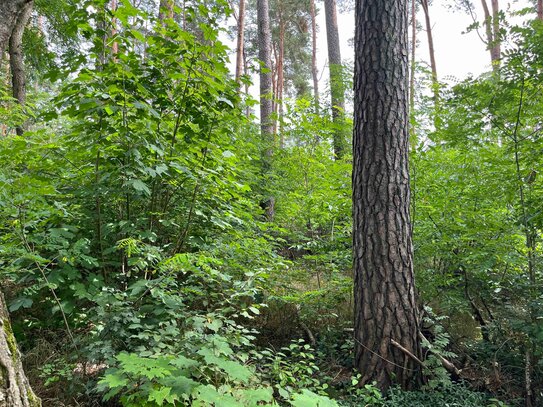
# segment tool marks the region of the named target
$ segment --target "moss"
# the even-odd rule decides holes
[[[7,318],[3,320],[3,322],[4,330],[6,334],[7,340],[8,349],[10,350],[12,357],[13,362],[16,364],[18,360],[18,356],[17,347],[15,339],[9,320]]]
[[[27,397],[29,404],[30,407],[41,407],[41,403],[40,399],[36,397],[36,396],[29,385],[26,387],[27,393]]]

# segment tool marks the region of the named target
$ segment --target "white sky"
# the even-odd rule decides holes
[[[454,0],[433,0],[429,13],[432,25],[437,68],[439,79],[444,80],[452,76],[462,80],[471,73],[476,76],[490,69],[490,57],[485,45],[474,30],[466,34],[467,29],[473,22],[472,17],[462,11],[454,10],[446,5],[454,4]],[[354,36],[354,12],[347,14],[339,14],[338,23],[342,45],[342,58],[353,60],[353,49],[347,47],[348,40]],[[423,29],[418,31],[417,61],[429,61],[428,54],[428,46],[423,12],[420,7],[417,17],[418,23]],[[326,36],[323,6],[320,6],[318,19],[319,31],[319,73],[326,61]],[[500,0],[500,8],[507,14],[525,7],[530,7],[529,0],[520,0],[508,1]],[[484,18],[480,0],[473,0],[475,16],[481,25]],[[484,38],[484,29],[480,29],[480,33]]]
[[[430,10],[430,16],[432,25],[438,77],[440,81],[447,81],[452,78],[463,80],[470,74],[477,76],[482,73],[490,70],[490,57],[485,45],[474,30],[467,33],[467,27],[474,23],[472,17],[463,11],[455,10],[447,6],[455,3],[455,0],[433,0]],[[318,44],[317,55],[318,62],[317,66],[320,79],[319,88],[322,95],[327,86],[329,75],[327,65],[327,48],[324,9],[323,1],[316,0],[318,12],[317,19],[318,30],[317,37]],[[354,35],[354,11],[337,15],[340,34],[342,60],[352,62],[354,58],[354,51],[351,45]],[[417,14],[418,23],[421,28],[417,33],[418,46],[416,50],[416,58],[418,62],[428,62],[428,46],[423,13],[421,8]],[[506,13],[507,21],[519,23],[520,17],[511,18],[510,13],[525,7],[530,7],[534,9],[533,18],[535,18],[535,6],[528,0],[500,0],[500,9]],[[483,20],[483,12],[480,0],[472,0],[474,7],[474,16],[482,26]],[[232,73],[235,69],[235,42],[224,40],[231,48],[232,54],[230,58]],[[259,77],[255,74],[250,92],[258,100]],[[484,28],[480,28],[480,33],[484,38]]]

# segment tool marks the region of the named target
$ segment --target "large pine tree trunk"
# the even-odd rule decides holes
[[[342,65],[337,18],[337,13],[336,0],[324,0],[328,55],[329,62],[330,86],[333,119],[338,125],[334,133],[333,140],[334,154],[336,159],[340,159],[344,156],[345,148],[345,135],[343,130],[345,101],[343,82],[341,73]]]
[[[411,0],[411,54],[410,69],[409,92],[409,108],[411,121],[410,134],[410,142],[413,149],[417,146],[417,140],[414,122],[415,100],[415,84],[416,62],[417,31],[417,20],[416,16],[417,6],[417,0]]]
[[[24,373],[17,345],[13,334],[7,309],[2,293],[0,293],[0,407],[34,407],[41,406],[41,401],[35,395],[32,390]]]
[[[357,0],[356,12],[354,99],[353,178],[353,209],[355,327],[355,365],[362,374],[362,383],[376,381],[379,388],[386,389],[395,382],[408,389],[419,382],[421,350],[419,338],[419,314],[415,297],[412,242],[409,211],[410,193],[408,166],[408,25],[407,0]]]

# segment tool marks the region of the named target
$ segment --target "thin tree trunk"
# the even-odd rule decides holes
[[[24,372],[19,351],[15,339],[3,295],[0,291],[0,407],[37,407],[41,406],[41,401],[33,392],[31,388]]]
[[[258,37],[259,45],[259,58],[261,62],[260,73],[260,114],[261,136],[264,147],[262,151],[262,168],[264,175],[270,171],[273,152],[274,137],[273,130],[274,127],[272,117],[272,101],[273,97],[272,92],[272,79],[271,46],[271,35],[268,0],[257,0]],[[268,197],[262,204],[265,211],[267,220],[272,221],[274,217],[274,213],[275,201],[274,197]]]
[[[260,112],[261,136],[265,145],[263,158],[266,163],[271,159],[273,148],[273,134],[272,107],[272,80],[271,47],[271,37],[268,0],[257,0],[258,27],[259,51],[259,58],[261,62],[260,75]]]
[[[439,97],[438,80],[437,69],[435,55],[435,51],[433,39],[432,28],[429,12],[428,0],[421,0],[421,4],[424,12],[429,52],[431,69],[432,75],[432,88],[434,95],[434,103],[437,107]]]
[[[273,59],[272,66],[272,94],[275,95],[277,94],[277,72],[278,74],[277,65],[277,59],[278,61],[277,52],[277,44],[273,43],[272,44]],[[277,107],[275,99],[272,99],[272,114],[276,114]]]
[[[324,0],[328,51],[332,113],[333,120],[337,125],[333,137],[333,141],[334,155],[336,159],[341,159],[344,155],[345,150],[344,113],[345,103],[343,82],[341,73],[342,69],[342,65],[337,18],[337,13],[336,0]]]
[[[244,48],[243,54],[243,58],[244,72],[247,73],[248,71],[248,64],[246,51]],[[250,118],[251,113],[251,109],[249,105],[247,103],[246,110],[246,117],[249,118]],[[249,95],[249,85],[247,82],[244,84],[245,90],[245,94]]]
[[[244,39],[245,17],[245,0],[239,0],[239,7],[237,35],[236,65],[235,79],[238,84],[240,83],[240,79],[243,72],[244,63]]]
[[[530,180],[524,180],[521,165],[520,144],[521,140],[519,136],[518,131],[522,116],[524,101],[524,83],[523,81],[519,100],[515,128],[512,138],[516,175],[518,186],[518,194],[522,215],[521,223],[523,227],[525,236],[525,246],[527,250],[527,255],[528,277],[530,285],[527,308],[529,313],[530,324],[533,328],[537,323],[537,316],[531,303],[536,299],[539,294],[537,283],[535,258],[536,242],[536,232],[531,224],[527,206],[527,201],[526,192],[529,191],[530,186],[535,180],[535,174],[533,174],[534,178]],[[526,342],[525,359],[525,407],[533,407],[535,404],[532,379],[533,378],[534,348],[532,338],[528,337]]]
[[[534,407],[534,396],[532,388],[533,363],[533,350],[530,342],[527,342],[527,348],[525,354],[525,372],[524,370],[525,378],[525,407]]]
[[[9,50],[10,64],[12,83],[12,92],[13,96],[21,105],[25,105],[26,101],[26,83],[25,70],[23,56],[23,34],[26,26],[31,16],[33,5],[33,0],[24,4],[17,17],[9,41]],[[24,125],[17,126],[16,131],[18,135],[23,135],[25,126]]]
[[[492,15],[491,13],[486,0],[480,0],[483,8],[484,16],[485,31],[487,39],[487,47],[490,53],[492,68],[495,73],[499,70],[501,53],[501,46],[499,36],[499,7],[498,0],[491,0],[492,10]]]
[[[408,163],[408,62],[407,54],[408,8],[407,0],[375,0],[357,2],[356,13],[354,97],[353,179],[353,225],[355,324],[355,365],[362,374],[362,383],[376,382],[378,387],[384,390],[396,382],[404,388],[410,388],[420,382],[420,364],[416,360],[422,360],[419,332],[419,314],[415,297],[412,242],[409,210],[410,190]]]
[[[499,67],[499,62],[501,58],[501,47],[500,32],[499,0],[491,0],[492,11],[492,15],[493,39],[494,40],[493,47],[494,61],[496,61]]]
[[[278,73],[277,88],[277,92],[275,96],[276,101],[277,105],[277,116],[275,120],[275,124],[274,131],[275,134],[280,133],[280,148],[284,148],[284,143],[283,134],[280,130],[280,126],[283,115],[283,104],[284,82],[284,66],[285,44],[285,24],[281,15],[280,17],[279,42],[279,58],[277,66]]]
[[[115,17],[113,17],[112,20],[112,24],[111,35],[113,39],[117,33],[117,21]],[[112,51],[113,60],[115,60],[118,53],[118,45],[117,41],[114,41],[112,45]],[[111,9],[112,13],[116,13],[118,7],[117,0],[111,0]]]
[[[541,21],[543,21],[543,0],[537,0],[537,18]]]
[[[312,70],[313,88],[314,94],[315,110],[318,115],[319,112],[319,94],[318,81],[317,58],[317,36],[316,15],[316,11],[315,0],[310,0],[310,13],[311,17],[312,37]]]
[[[174,15],[174,0],[160,0],[159,7],[159,19],[162,23],[166,19],[173,19]]]

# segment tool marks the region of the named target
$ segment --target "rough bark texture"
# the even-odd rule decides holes
[[[537,18],[542,21],[543,21],[543,0],[537,0]]]
[[[31,16],[33,6],[33,2],[31,1],[24,4],[17,17],[9,40],[9,45],[10,65],[12,80],[12,88],[13,96],[20,104],[24,105],[26,101],[26,85],[24,64],[23,57],[23,46],[22,41],[25,28]]]
[[[404,388],[414,387],[420,380],[420,366],[411,356],[393,343],[399,344],[411,354],[422,360],[419,332],[419,314],[415,298],[412,244],[409,209],[410,195],[408,164],[408,48],[407,28],[408,24],[407,0],[356,0],[356,14],[354,99],[353,176],[353,211],[355,327],[355,366],[361,371],[363,384],[375,381],[382,390],[396,382]]]
[[[332,114],[334,122],[338,124],[337,128],[334,134],[333,142],[334,152],[336,159],[340,159],[343,157],[345,148],[345,135],[343,130],[345,102],[344,97],[344,88],[341,74],[342,64],[339,39],[339,33],[338,29],[336,0],[324,0],[327,39],[330,79],[330,86],[332,109]]]
[[[240,0],[239,5],[239,9],[237,25],[237,39],[236,62],[236,71],[235,76],[236,82],[240,83],[240,78],[243,72],[244,62],[244,39],[245,17],[245,0]]]
[[[312,68],[313,90],[314,94],[316,114],[320,113],[319,112],[319,94],[318,81],[317,58],[317,34],[316,15],[316,11],[315,0],[310,0],[310,13],[311,17],[312,39]]]
[[[417,29],[417,20],[416,16],[417,6],[417,0],[411,0],[411,52],[410,71],[409,94],[409,108],[411,115],[413,115],[415,104],[415,81],[416,63]],[[411,145],[414,149],[416,147],[417,143],[415,128],[414,123],[414,117],[412,116],[411,119],[410,135]]]
[[[25,4],[30,2],[32,0],[0,0],[0,53],[6,50],[10,38],[15,24],[18,17]]]
[[[273,123],[271,118],[272,110],[272,90],[271,37],[268,0],[257,0],[257,7],[258,29],[259,53],[259,58],[261,62],[260,75],[260,111],[261,135],[267,145],[265,155],[271,156],[273,140]]]
[[[0,407],[34,407],[41,406],[41,401],[33,392],[24,373],[17,345],[13,334],[7,309],[2,293],[0,293]]]

